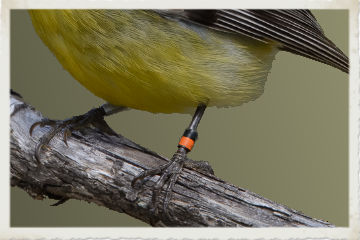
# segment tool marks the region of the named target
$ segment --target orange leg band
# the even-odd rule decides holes
[[[195,141],[193,139],[183,136],[182,137],[179,142],[179,145],[184,147],[189,151],[191,151],[194,145]]]

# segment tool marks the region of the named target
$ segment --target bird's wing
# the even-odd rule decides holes
[[[239,34],[246,35],[257,40],[267,42],[276,42],[280,43],[280,49],[310,58],[337,68],[348,73],[349,64],[348,57],[332,42],[324,35],[323,31],[313,15],[309,10],[238,10],[234,9],[228,10],[223,9],[221,10],[173,10],[161,11],[167,15],[176,17],[197,23],[217,30]]]

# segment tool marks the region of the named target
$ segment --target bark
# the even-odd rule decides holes
[[[19,187],[27,191],[34,199],[41,199],[45,197],[62,200],[69,199],[79,199],[95,203],[121,213],[125,213],[148,223],[154,223],[154,219],[159,220],[162,226],[197,226],[260,227],[281,226],[298,227],[334,227],[329,223],[308,217],[297,211],[271,201],[249,191],[230,184],[213,175],[201,172],[188,168],[184,168],[174,187],[174,191],[168,207],[169,217],[163,214],[162,206],[160,206],[158,215],[149,210],[152,203],[152,187],[159,177],[155,176],[147,179],[141,187],[133,188],[131,182],[133,178],[145,169],[153,168],[167,162],[168,160],[140,146],[121,136],[109,136],[96,129],[88,128],[81,132],[77,131],[67,140],[68,147],[64,142],[61,134],[56,135],[51,141],[49,146],[41,151],[40,159],[42,163],[38,164],[34,156],[34,151],[39,139],[51,127],[36,127],[31,137],[28,130],[33,123],[42,119],[42,115],[24,102],[20,97],[12,94],[10,103],[11,113],[10,135],[11,159],[11,185]]]

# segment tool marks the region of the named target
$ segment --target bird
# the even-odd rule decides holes
[[[115,9],[69,10],[29,10],[33,25],[38,35],[66,70],[79,82],[92,93],[106,101],[105,105],[92,109],[85,114],[64,120],[56,120],[44,119],[31,125],[30,134],[38,126],[49,125],[53,127],[49,133],[42,136],[35,150],[35,157],[40,162],[40,152],[58,132],[62,132],[65,144],[72,131],[91,124],[109,134],[116,134],[105,122],[104,117],[128,109],[134,109],[156,113],[179,113],[192,114],[193,118],[180,138],[178,149],[168,163],[153,169],[145,170],[133,179],[132,184],[134,188],[137,182],[141,182],[148,176],[161,175],[154,187],[152,211],[159,215],[159,196],[163,187],[168,182],[163,203],[163,213],[170,202],[172,189],[187,159],[187,155],[193,148],[198,136],[197,129],[206,109],[210,107],[234,107],[257,99],[263,94],[265,83],[275,57],[279,51],[285,51],[332,66],[345,73],[349,73],[349,61],[347,56],[327,37],[311,11],[304,9],[279,10],[243,9],[213,9],[125,10]]]

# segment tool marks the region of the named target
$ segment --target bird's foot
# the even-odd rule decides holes
[[[40,152],[42,148],[46,147],[54,136],[58,133],[62,131],[63,133],[63,141],[67,146],[67,138],[71,135],[73,131],[83,129],[91,125],[97,128],[102,131],[107,133],[111,135],[117,135],[108,125],[104,119],[104,117],[106,114],[103,108],[99,107],[100,108],[95,108],[82,115],[77,116],[64,120],[51,120],[46,118],[38,122],[36,122],[31,126],[29,132],[31,136],[34,129],[38,126],[42,127],[47,126],[51,126],[52,128],[49,132],[45,134],[40,138],[35,150],[35,157],[39,164],[40,162]]]
[[[132,184],[133,188],[138,181],[142,184],[144,179],[149,176],[160,175],[160,177],[153,187],[152,203],[150,208],[151,216],[157,217],[159,215],[160,197],[160,193],[164,186],[168,183],[168,184],[165,190],[165,197],[163,201],[163,213],[165,217],[170,217],[167,210],[169,202],[171,198],[173,187],[176,181],[180,174],[186,160],[186,150],[180,147],[177,152],[173,156],[169,162],[156,168],[145,170],[133,179]],[[152,225],[158,225],[154,218],[150,220],[152,220]]]
[[[132,186],[134,187],[138,181],[141,185],[146,177],[157,175],[160,175],[160,177],[153,187],[152,201],[150,210],[152,218],[150,223],[155,226],[161,225],[161,222],[157,220],[159,215],[159,208],[161,205],[161,196],[160,198],[161,190],[167,185],[165,189],[165,195],[163,199],[162,206],[162,216],[167,219],[172,219],[168,211],[168,206],[172,196],[173,192],[173,188],[184,166],[197,170],[203,173],[213,175],[213,170],[210,165],[206,162],[202,161],[197,161],[191,160],[186,157],[187,152],[186,149],[180,147],[177,151],[173,156],[169,162],[156,168],[145,170],[133,179]]]

